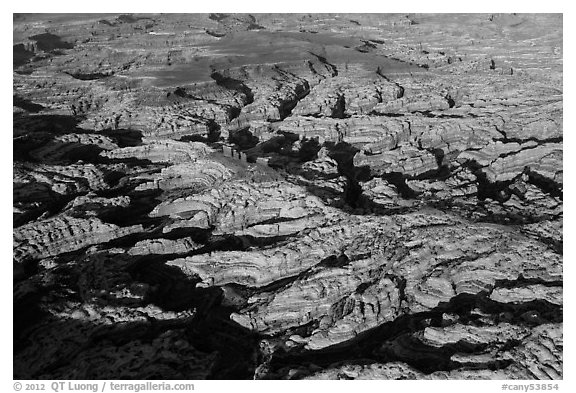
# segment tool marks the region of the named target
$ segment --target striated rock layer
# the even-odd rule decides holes
[[[563,379],[563,101],[562,15],[266,14],[87,14],[13,15],[13,165],[14,379]]]

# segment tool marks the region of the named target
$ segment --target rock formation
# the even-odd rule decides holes
[[[14,14],[13,169],[14,379],[563,379],[563,156],[562,15],[267,14],[55,15]]]

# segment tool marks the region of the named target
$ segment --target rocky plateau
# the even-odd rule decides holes
[[[563,18],[557,14],[13,14],[13,374],[20,379],[563,379]]]

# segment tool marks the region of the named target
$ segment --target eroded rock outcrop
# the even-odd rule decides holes
[[[563,98],[562,19],[559,15],[415,14],[291,15],[266,14],[50,15],[14,14],[13,162],[14,378],[19,379],[563,379]]]
[[[106,242],[142,230],[140,226],[122,228],[111,224],[107,224],[96,218],[83,219],[64,216],[60,216],[21,226],[14,231],[14,260],[19,261],[30,259],[40,259],[80,249],[87,246]]]

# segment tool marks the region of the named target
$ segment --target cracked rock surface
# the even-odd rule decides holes
[[[14,379],[563,379],[563,100],[562,15],[414,14],[257,14],[70,14],[56,15],[15,14],[13,24],[13,163]]]

